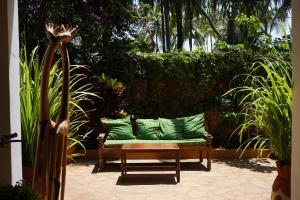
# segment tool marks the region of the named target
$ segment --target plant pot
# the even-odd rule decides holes
[[[271,199],[274,200],[290,200],[291,192],[291,165],[289,164],[284,164],[279,161],[276,161],[277,172],[278,174],[274,181],[272,188],[272,192]]]
[[[26,184],[31,185],[33,180],[33,174],[34,170],[33,167],[25,166],[23,164],[22,168],[23,178],[23,182]]]
[[[72,147],[73,148],[68,148],[67,151],[67,164],[69,164],[73,162],[72,158],[72,154],[74,154],[74,148]]]

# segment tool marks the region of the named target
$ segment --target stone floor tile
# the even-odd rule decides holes
[[[151,175],[151,174],[136,174],[126,177],[124,182],[120,182],[119,162],[113,163],[107,166],[107,169],[103,172],[95,172],[95,165],[96,161],[84,161],[71,164],[67,166],[66,196],[65,200],[120,200],[124,199],[167,200],[191,200],[195,199],[212,200],[245,200],[250,199],[261,200],[270,199],[271,186],[276,176],[275,165],[275,161],[268,159],[263,162],[255,162],[255,159],[243,160],[231,160],[222,159],[218,160],[213,160],[211,172],[207,172],[200,169],[195,169],[195,165],[184,163],[181,173],[181,182],[176,184],[172,175],[160,174]]]

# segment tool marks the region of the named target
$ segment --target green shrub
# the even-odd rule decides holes
[[[38,47],[35,48],[32,52],[30,58],[27,57],[26,48],[22,47],[20,54],[20,97],[22,144],[23,164],[27,166],[32,166],[34,165],[39,118],[40,94],[41,72],[40,60],[37,53]],[[80,102],[85,101],[89,101],[91,96],[97,96],[90,92],[91,85],[85,83],[86,75],[76,72],[79,71],[86,70],[86,66],[75,66],[71,66],[69,111],[70,119],[70,127],[68,137],[68,149],[78,145],[84,148],[81,142],[89,132],[78,134],[77,133],[80,127],[87,123],[87,118],[85,112],[80,105]],[[51,119],[55,120],[60,108],[61,87],[62,75],[62,69],[56,64],[54,64],[50,71],[49,86],[49,99],[50,115]],[[71,157],[76,155],[74,153]]]
[[[18,182],[15,186],[8,185],[4,185],[0,184],[0,199],[3,200],[41,200],[43,199],[39,197],[38,194],[31,186],[22,184],[23,183]]]
[[[126,88],[123,84],[123,83],[102,73],[100,76],[98,76],[94,77],[93,82],[94,88],[97,94],[101,95],[101,98],[99,98],[95,99],[95,112],[97,112],[97,118],[96,116],[97,124],[99,119],[99,118],[103,117],[116,118],[124,118],[127,114],[124,110],[127,105],[125,92]]]
[[[259,56],[249,51],[242,48],[235,48],[207,53],[201,50],[197,50],[190,52],[154,53],[132,52],[129,57],[130,63],[127,68],[128,96],[129,101],[130,99],[129,113],[135,114],[141,117],[157,117],[161,116],[168,117],[178,117],[196,114],[215,107],[234,107],[237,105],[230,99],[225,99],[221,96],[232,87],[243,84],[244,80],[240,79],[232,82],[233,77],[239,74],[248,73],[253,62],[259,60]],[[142,98],[136,103],[137,96]]]
[[[239,102],[242,107],[242,111],[241,115],[243,122],[238,132],[241,142],[246,138],[246,142],[242,142],[241,148],[246,148],[251,145],[256,149],[263,150],[261,149],[269,148],[277,159],[290,164],[291,154],[291,135],[292,113],[292,69],[291,60],[283,58],[285,56],[278,52],[276,58],[266,58],[261,62],[254,64],[252,73],[245,76],[245,81],[250,84],[230,90],[235,92],[235,95],[242,96]]]
[[[242,122],[238,117],[238,113],[230,111],[228,112],[222,112],[220,115],[219,124],[217,125],[213,140],[213,143],[214,147],[222,147],[228,149],[238,148],[240,145],[239,141],[239,137],[235,134],[233,134],[235,130],[239,127]]]

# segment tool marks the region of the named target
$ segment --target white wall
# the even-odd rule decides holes
[[[300,52],[300,0],[293,0],[292,3],[292,33],[293,55],[293,67],[294,89],[293,103],[292,134],[292,172],[291,176],[292,192],[292,200],[300,200],[300,189],[299,191],[300,185],[300,122],[300,83],[300,56],[299,58]]]
[[[0,0],[0,28],[1,26],[0,35],[0,135],[10,134],[15,132],[18,133],[18,140],[21,136],[20,115],[19,90],[19,53],[18,20],[18,13],[17,0]],[[14,184],[18,181],[22,179],[22,166],[21,143],[14,143],[10,145],[6,145],[4,148],[0,148],[0,183]]]

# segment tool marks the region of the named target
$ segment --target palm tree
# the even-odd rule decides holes
[[[164,0],[160,0],[160,4],[161,16],[161,39],[163,51],[165,54],[166,50],[166,43],[165,24],[164,9]]]
[[[205,42],[210,38],[221,38],[221,35],[219,27],[220,24],[219,21],[224,19],[212,12],[209,2],[210,1],[187,0],[183,0],[184,14],[184,39],[189,41],[190,51],[193,48],[194,44],[203,46],[205,46]]]
[[[175,9],[176,17],[177,33],[177,49],[182,50],[183,46],[183,28],[182,21],[183,17],[182,12],[182,1],[180,0],[175,0]]]
[[[160,10],[161,16],[156,31],[156,43],[158,43],[158,37],[162,44],[162,48],[163,52],[169,51],[174,48],[182,49],[184,41],[188,41],[190,50],[192,50],[194,45],[205,45],[205,41],[219,39],[227,41],[230,44],[235,44],[239,43],[238,30],[235,23],[235,17],[244,12],[248,16],[253,15],[259,18],[264,24],[263,31],[267,34],[274,28],[279,20],[285,20],[290,9],[291,5],[291,0],[264,0],[256,1],[234,0],[150,0],[141,0],[141,2],[148,3]]]
[[[166,43],[166,47],[167,51],[170,51],[171,50],[171,46],[170,29],[170,2],[171,1],[167,0],[162,1],[164,2],[164,13],[165,27],[165,31],[166,37],[165,39]]]
[[[187,1],[186,4],[185,9],[186,7],[185,12],[186,16],[185,19],[185,24],[186,24],[188,25],[184,27],[188,27],[188,34],[189,48],[191,52],[192,50],[193,43],[192,45],[193,37],[193,24],[192,22],[193,18],[193,13],[194,15],[193,11],[195,10],[192,9],[193,5],[192,6],[192,1]]]
[[[259,20],[264,23],[264,32],[267,33],[271,32],[278,20],[282,21],[286,20],[291,7],[291,0],[264,0],[256,1],[234,0],[211,0],[211,4],[213,12],[217,12],[221,15],[226,19],[225,23],[227,23],[227,29],[226,38],[227,42],[231,43],[235,43],[239,42],[236,35],[237,34],[237,30],[235,26],[235,17],[239,14],[244,13],[248,16],[255,15]]]

